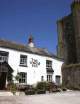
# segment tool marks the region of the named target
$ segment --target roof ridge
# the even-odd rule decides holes
[[[6,42],[17,45],[26,46],[23,44],[17,43],[16,41],[6,40],[4,39],[0,39],[0,41]]]
[[[26,52],[39,55],[44,56],[46,56],[54,58],[59,59],[58,57],[49,51],[48,50],[47,48],[42,48],[34,47],[30,47],[27,45],[21,44],[14,42],[8,40],[0,39],[0,47],[2,47],[16,50],[24,52]],[[45,50],[45,49],[48,51],[47,53]]]

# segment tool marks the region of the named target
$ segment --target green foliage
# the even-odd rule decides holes
[[[53,92],[57,92],[61,90],[59,90],[57,85],[54,84],[56,83],[50,82],[38,82],[38,83],[36,87],[37,92],[38,94],[42,94],[46,92],[46,91]]]
[[[15,96],[16,90],[16,84],[12,83],[9,83],[8,86],[8,90],[10,90]]]
[[[54,84],[55,83],[49,82],[38,82],[35,88],[33,87],[32,86],[27,88],[25,92],[26,95],[41,94],[45,94],[47,92],[45,91],[54,92],[59,92],[61,90],[57,88],[59,87]]]
[[[25,94],[28,95],[34,95],[36,92],[34,88],[29,88],[31,89],[25,90]]]
[[[46,90],[46,82],[38,82],[36,88],[36,89],[45,90]]]
[[[59,86],[55,85],[55,83],[51,82],[47,82],[46,85],[46,90],[50,92],[57,92],[58,91],[58,87]]]
[[[19,81],[20,77],[19,73],[17,73],[17,75],[15,77],[16,80]]]
[[[34,95],[35,93],[35,91],[33,90],[32,90],[25,91],[25,94],[28,95]]]
[[[45,94],[46,92],[46,90],[44,89],[37,89],[37,94]]]

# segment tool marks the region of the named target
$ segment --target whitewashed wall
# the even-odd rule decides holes
[[[55,83],[56,81],[56,76],[60,76],[60,83],[62,83],[62,78],[61,67],[63,63],[64,62],[54,59],[53,60],[53,64],[54,74],[53,79]]]
[[[10,66],[11,66],[14,71],[13,75],[15,76],[17,73],[18,72],[26,72],[27,74],[27,84],[34,84],[39,81],[41,81],[41,76],[45,76],[44,77],[45,82],[47,79],[46,75],[47,77],[46,66],[46,60],[52,60],[53,64],[52,67],[54,71],[53,76],[53,80],[55,83],[55,77],[56,75],[60,75],[61,77],[61,68],[62,62],[55,59],[50,58],[48,57],[37,55],[24,52],[22,52],[10,49],[4,48],[0,48],[0,51],[5,51],[9,52],[9,57],[8,62]],[[25,55],[27,55],[27,67],[18,66],[20,65],[20,54]],[[40,62],[40,66],[39,64],[38,67],[32,67],[32,65],[30,63],[32,58],[35,59],[39,60],[37,61]]]

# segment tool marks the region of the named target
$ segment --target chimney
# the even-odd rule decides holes
[[[28,41],[28,46],[33,47],[34,47],[33,37],[34,36],[30,35]]]

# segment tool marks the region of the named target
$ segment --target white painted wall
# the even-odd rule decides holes
[[[60,76],[60,83],[62,83],[62,76],[61,71],[61,67],[63,63],[64,62],[54,59],[53,60],[53,64],[54,74],[53,79],[56,84],[56,75]]]
[[[36,55],[37,54],[32,54],[24,52],[17,51],[12,49],[4,48],[0,47],[0,51],[4,51],[9,52],[9,57],[8,62],[10,66],[11,66],[14,71],[13,75],[15,76],[17,73],[18,72],[26,72],[27,74],[27,84],[34,84],[38,82],[39,81],[41,81],[41,76],[45,76],[44,77],[45,82],[47,79],[46,64],[46,60],[52,60],[53,66],[52,64],[53,71],[54,69],[53,78],[54,83],[55,81],[55,77],[56,75],[60,75],[61,77],[61,68],[62,62],[52,58],[44,56]],[[28,57],[27,62],[27,67],[21,67],[20,64],[20,54],[25,55],[27,55],[27,59]],[[37,67],[32,67],[31,63],[30,65],[31,58],[36,59],[40,62],[40,65]]]

